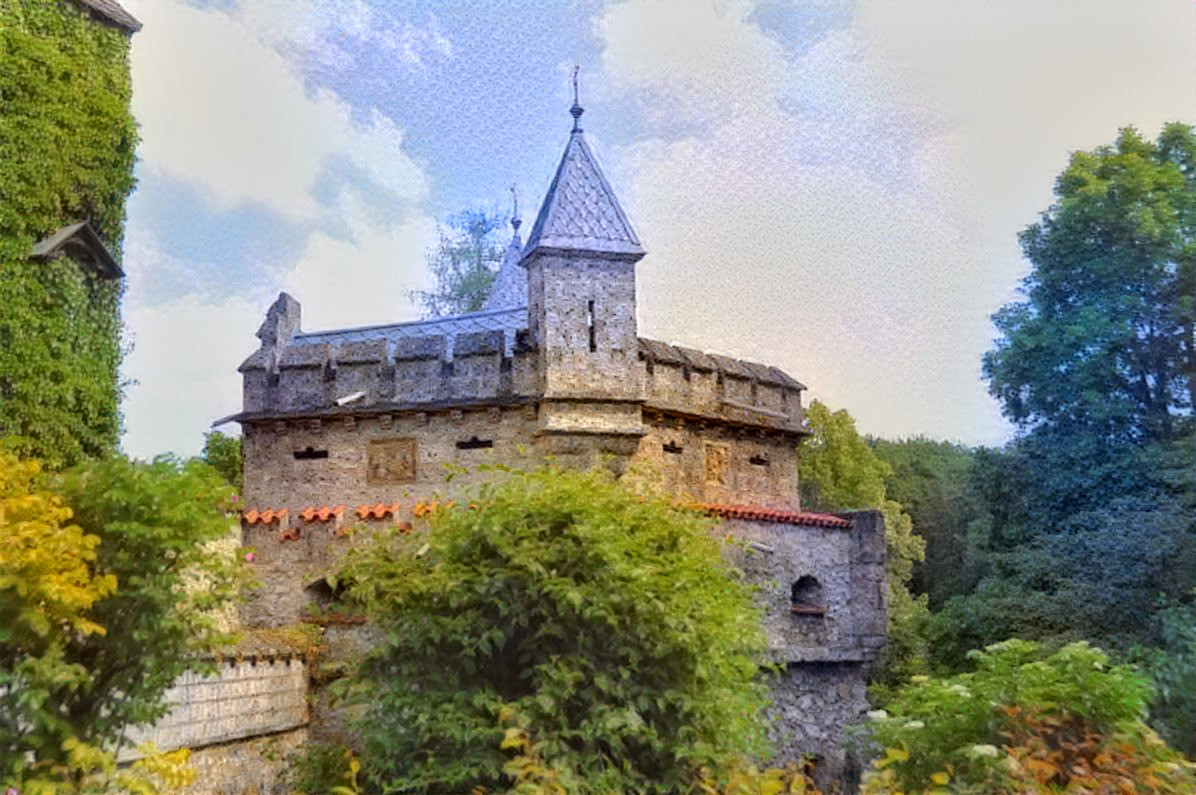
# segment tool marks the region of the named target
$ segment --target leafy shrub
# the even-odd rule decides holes
[[[512,727],[531,743],[544,770],[568,792],[675,792],[688,789],[701,767],[723,771],[736,757],[765,749],[760,708],[765,698],[754,656],[765,642],[749,589],[728,571],[706,519],[679,509],[663,498],[636,496],[604,473],[545,470],[509,473],[503,482],[481,486],[469,508],[445,506],[426,514],[427,532],[384,534],[351,556],[346,570],[351,596],[361,601],[385,639],[359,672],[360,697],[371,709],[360,727],[364,737],[363,763],[369,780],[383,791],[498,789],[511,785],[514,775],[503,770],[517,752],[501,745]]]
[[[1081,642],[1069,645],[1045,658],[1038,644],[1014,639],[971,654],[978,669],[946,679],[919,678],[904,689],[870,727],[872,738],[886,750],[863,787],[866,793],[920,792],[949,793],[1081,793],[1102,792],[1191,793],[1196,784],[1192,766],[1155,736],[1140,720],[1151,691],[1148,682],[1126,665],[1111,665],[1106,654]]]
[[[120,775],[110,755],[122,742],[126,727],[154,722],[165,713],[164,693],[185,670],[204,667],[201,655],[226,638],[213,611],[235,595],[240,580],[232,524],[227,513],[231,491],[210,467],[197,461],[183,465],[165,458],[148,464],[117,458],[87,463],[40,483],[36,465],[0,453],[0,611],[0,783],[30,791],[56,792],[52,783],[95,781],[100,793],[108,777]]]

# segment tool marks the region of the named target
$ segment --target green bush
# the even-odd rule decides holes
[[[151,723],[165,714],[164,694],[182,672],[203,666],[202,654],[228,639],[219,626],[217,610],[236,594],[241,578],[236,559],[235,523],[229,517],[231,491],[216,472],[199,460],[184,464],[164,458],[148,464],[117,458],[87,463],[44,481],[32,481],[37,467],[0,455],[9,477],[0,479],[0,528],[7,543],[0,555],[0,602],[18,605],[12,624],[0,631],[0,784],[35,791],[34,782],[75,781],[116,771],[110,754],[121,744],[126,727]],[[36,586],[46,592],[32,600],[12,597]]]
[[[1081,793],[1104,792],[1191,793],[1196,784],[1192,766],[1164,745],[1140,720],[1151,692],[1147,680],[1128,666],[1111,664],[1104,652],[1079,642],[1045,656],[1038,644],[1012,639],[971,654],[977,670],[944,679],[919,677],[895,696],[888,714],[877,714],[868,731],[885,754],[865,782],[865,793]]]
[[[707,519],[679,509],[665,498],[636,495],[601,472],[580,473],[548,469],[508,473],[500,482],[482,486],[469,507],[444,506],[429,513],[426,532],[385,534],[351,556],[346,570],[351,596],[361,602],[384,639],[359,672],[359,696],[370,712],[360,726],[364,741],[363,764],[370,783],[382,791],[467,791],[475,785],[494,790],[513,785],[514,774],[502,772],[517,752],[502,743],[512,730],[525,739],[546,776],[570,792],[678,792],[689,788],[703,767],[721,771],[743,755],[765,751],[761,709],[765,693],[755,674],[764,639],[750,591],[725,565]]]

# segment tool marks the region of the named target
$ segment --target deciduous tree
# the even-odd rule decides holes
[[[146,465],[118,458],[86,463],[41,482],[36,480],[37,466],[0,453],[0,782],[22,787],[54,781],[80,783],[116,775],[112,753],[121,745],[127,727],[153,722],[165,713],[164,693],[185,670],[204,667],[203,653],[224,639],[213,610],[235,594],[239,582],[227,509],[232,491],[212,469],[199,460],[183,465],[165,458]]]
[[[530,760],[566,792],[686,792],[703,766],[720,771],[736,757],[763,749],[762,692],[755,655],[764,645],[761,624],[748,588],[726,568],[707,519],[676,508],[669,499],[632,493],[606,473],[547,470],[508,473],[504,482],[483,486],[470,507],[442,507],[431,515],[426,532],[385,535],[352,557],[345,574],[383,639],[359,674],[370,715],[361,725],[365,740],[363,764],[373,783],[385,791],[468,791],[479,784],[491,790],[510,785],[518,775],[509,766]]]
[[[1006,306],[993,317],[1002,338],[984,360],[984,371],[1006,415],[1024,429],[1059,435],[1081,435],[1100,445],[1138,444],[1174,438],[1178,426],[1190,417],[1196,398],[1196,135],[1191,127],[1176,123],[1165,126],[1156,143],[1144,139],[1132,128],[1123,129],[1114,145],[1075,153],[1055,184],[1056,202],[1021,235],[1022,248],[1033,269],[1023,284],[1025,300]]]
[[[438,246],[427,253],[426,262],[429,273],[433,276],[436,286],[432,291],[413,291],[412,298],[432,317],[480,311],[488,296],[504,253],[503,248],[496,239],[496,233],[502,225],[503,218],[479,209],[471,209],[451,218],[446,229],[440,226]]]

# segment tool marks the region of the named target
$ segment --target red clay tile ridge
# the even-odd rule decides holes
[[[276,510],[268,508],[261,511],[253,509],[244,512],[242,515],[245,522],[251,525],[259,524],[266,525],[274,523],[284,524],[288,514],[287,508]]]
[[[307,522],[327,522],[341,519],[344,513],[345,506],[342,504],[334,507],[328,506],[318,506],[320,507],[309,506],[302,511],[299,515]]]
[[[363,520],[376,519],[382,519],[396,515],[400,507],[400,503],[397,502],[389,505],[378,503],[374,505],[363,505],[356,508],[356,513],[359,519]]]
[[[94,15],[131,33],[139,31],[142,27],[141,23],[124,9],[117,0],[74,0],[80,5],[91,11]]]
[[[847,529],[852,528],[852,522],[848,519],[830,514],[816,513],[734,504],[701,504],[700,508],[710,514],[725,518],[772,522],[817,527]]]

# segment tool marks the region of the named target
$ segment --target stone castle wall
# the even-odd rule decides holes
[[[121,759],[137,758],[136,746],[151,740],[162,750],[206,747],[244,738],[288,731],[304,726],[308,721],[306,668],[302,659],[288,656],[282,659],[229,661],[221,664],[216,675],[202,675],[193,671],[183,674],[166,693],[165,701],[172,706],[168,715],[148,730],[130,730],[125,748],[121,753]]]
[[[189,671],[178,679],[164,697],[172,710],[153,727],[130,730],[118,758],[124,763],[140,757],[135,748],[148,740],[164,751],[185,748],[191,749],[190,763],[197,773],[196,784],[187,790],[187,795],[238,795],[288,792],[281,781],[289,759],[306,744],[309,718],[307,668],[302,658],[289,654],[223,661],[212,676]]]

